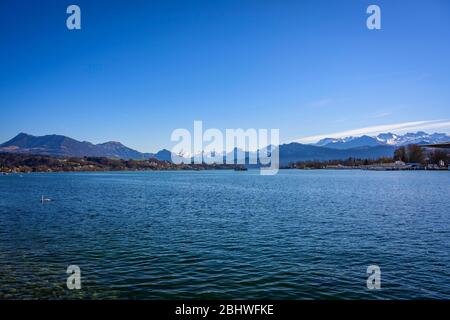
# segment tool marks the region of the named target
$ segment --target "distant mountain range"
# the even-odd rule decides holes
[[[364,146],[345,149],[339,149],[294,143],[286,144],[279,146],[280,165],[286,165],[293,162],[315,160],[321,161],[334,160],[342,160],[350,158],[371,159],[376,159],[382,157],[392,157],[396,148],[395,146],[382,145],[378,146]]]
[[[346,149],[371,146],[395,146],[397,147],[410,144],[429,144],[449,142],[450,140],[450,136],[443,133],[437,133],[429,134],[421,131],[414,133],[408,133],[404,135],[399,135],[391,133],[383,133],[376,136],[370,136],[364,135],[359,137],[333,138],[326,138],[321,140],[315,144],[317,146],[338,149]]]
[[[450,137],[441,133],[428,134],[424,132],[419,132],[402,135],[396,135],[391,133],[381,134],[375,137],[366,136],[337,139],[330,138],[324,139],[313,145],[294,143],[279,145],[281,166],[297,161],[320,160],[335,160],[346,159],[350,157],[374,159],[381,157],[391,157],[398,146],[414,143],[440,143],[450,141]],[[0,145],[0,153],[21,153],[62,157],[80,157],[84,156],[139,160],[153,158],[171,161],[171,151],[164,149],[156,153],[143,153],[127,147],[120,143],[112,141],[99,144],[95,144],[85,141],[81,142],[65,136],[59,135],[34,136],[25,133],[21,133],[12,139]]]
[[[95,144],[85,141],[81,142],[65,136],[59,135],[33,136],[25,133],[21,133],[12,139],[0,145],[0,152],[15,153],[23,153],[41,155],[47,155],[61,157],[81,157],[85,156],[130,159],[166,158],[160,160],[167,160],[167,153],[170,159],[170,152],[167,150],[162,150],[155,154],[149,153],[142,153],[127,147],[120,143],[112,141],[100,144]]]

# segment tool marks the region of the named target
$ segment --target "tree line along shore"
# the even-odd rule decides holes
[[[68,172],[113,171],[134,171],[157,170],[200,170],[237,169],[241,166],[219,164],[174,164],[168,161],[154,159],[142,160],[131,160],[114,159],[103,157],[74,157],[62,158],[43,155],[34,155],[5,153],[0,155],[0,173],[20,173],[43,172]]]
[[[157,170],[239,170],[247,169],[245,165],[223,164],[175,164],[169,161],[155,159],[139,160],[127,160],[102,157],[56,157],[45,155],[39,155],[0,153],[0,173],[6,174],[11,173],[54,172],[78,172],[101,171],[134,171]],[[342,160],[310,161],[300,161],[281,166],[281,169],[356,169],[379,170],[448,170],[450,165],[450,152],[438,149],[429,149],[414,145],[399,147],[394,153],[393,157],[386,157],[375,159],[364,159],[350,158]]]
[[[297,169],[349,169],[380,170],[386,171],[395,170],[450,170],[450,152],[439,149],[433,149],[425,148],[414,144],[399,147],[394,153],[393,157],[384,157],[376,159],[362,159],[350,158],[343,160],[315,161],[301,161],[290,164],[284,168]]]

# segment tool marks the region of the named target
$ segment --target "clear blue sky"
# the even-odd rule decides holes
[[[439,120],[445,124],[422,125],[425,131],[449,132],[450,108],[450,0],[399,1],[358,0],[302,1],[227,0],[101,1],[27,1],[1,0],[0,5],[0,143],[22,132],[39,135],[56,133],[96,143],[115,140],[142,151],[153,151],[170,146],[170,133],[177,128],[192,128],[194,120],[202,120],[206,128],[279,128],[283,143],[300,138],[382,125],[392,125],[392,129],[405,122]],[[382,31],[371,31],[366,28],[366,7],[377,3],[382,9]],[[82,14],[82,31],[69,31],[66,27],[66,7],[71,4],[80,5]]]

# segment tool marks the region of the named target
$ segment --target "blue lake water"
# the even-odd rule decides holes
[[[0,176],[0,298],[181,299],[386,299],[450,298],[450,172],[423,172],[315,171],[283,170],[276,176],[260,176],[259,171],[252,170],[245,172],[223,171],[178,172],[62,173]],[[67,266],[73,264],[81,268],[82,290],[71,291],[66,288]],[[374,291],[366,288],[368,265],[378,265],[381,269],[381,289]],[[41,195],[51,198],[51,202],[40,204]]]

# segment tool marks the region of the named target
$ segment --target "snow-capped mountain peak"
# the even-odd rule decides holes
[[[314,145],[320,146],[338,149],[346,149],[358,147],[382,145],[401,146],[411,144],[423,144],[442,143],[450,141],[450,136],[444,133],[437,133],[429,134],[422,131],[414,133],[408,133],[401,135],[388,132],[389,133],[381,133],[376,136],[368,136],[366,135],[358,137],[332,138],[326,138],[321,140]]]

